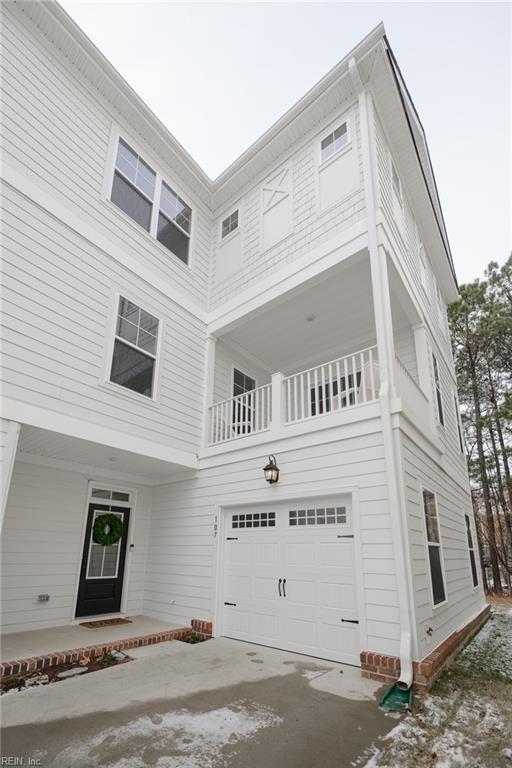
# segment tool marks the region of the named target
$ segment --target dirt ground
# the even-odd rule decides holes
[[[391,731],[380,748],[374,748],[372,757],[364,763],[368,755],[355,763],[370,768],[512,768],[512,600],[493,601],[491,618],[436,684],[430,696],[414,715],[408,716]]]

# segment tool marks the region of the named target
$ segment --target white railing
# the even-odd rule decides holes
[[[374,346],[290,376],[284,379],[285,415],[285,423],[293,423],[345,408],[354,407],[377,399],[379,390],[379,376],[377,348]]]
[[[270,428],[271,416],[271,384],[267,384],[251,391],[228,399],[215,404],[210,407],[210,421],[209,444],[214,445],[247,435],[265,431]]]

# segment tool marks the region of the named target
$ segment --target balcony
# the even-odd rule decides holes
[[[270,430],[275,425],[285,428],[289,425],[314,420],[345,409],[353,409],[377,400],[380,380],[376,346],[372,346],[345,356],[287,376],[277,373],[273,375],[271,382],[240,395],[216,403],[209,408],[209,421],[208,442],[211,446]]]

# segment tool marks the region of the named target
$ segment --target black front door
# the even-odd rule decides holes
[[[89,507],[82,562],[76,612],[77,617],[96,615],[119,612],[121,603],[130,510],[129,508],[96,503],[91,503]],[[119,519],[123,527],[104,525],[105,515],[112,515]],[[107,542],[94,540],[100,538],[93,527],[100,517],[98,528],[107,536]],[[114,543],[108,543],[108,537],[114,528],[120,536]]]

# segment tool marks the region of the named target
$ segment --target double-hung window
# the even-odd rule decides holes
[[[430,571],[433,601],[434,605],[438,605],[446,601],[446,595],[442,563],[442,555],[439,528],[436,501],[434,494],[428,490],[423,490],[423,504],[425,520],[429,565]]]
[[[346,121],[321,140],[321,161],[326,160],[335,154],[348,144],[349,140],[348,125]]]
[[[239,213],[238,209],[237,209],[222,221],[221,228],[221,238],[224,239],[233,232],[237,230],[239,226]]]
[[[158,336],[159,330],[159,320],[129,300],[121,296],[119,299],[110,376],[110,381],[140,394],[151,398],[154,394]]]
[[[472,534],[470,520],[469,516],[466,514],[465,516],[466,528],[468,547],[472,577],[473,584],[474,588],[478,586],[478,573],[477,568]]]
[[[444,426],[444,417],[442,395],[439,372],[438,362],[436,357],[433,353],[432,358],[435,388],[436,392],[437,412],[440,424]]]
[[[184,263],[188,265],[192,222],[192,209],[177,192],[172,189],[122,138],[119,138],[111,195],[111,201],[153,236],[165,247]]]

